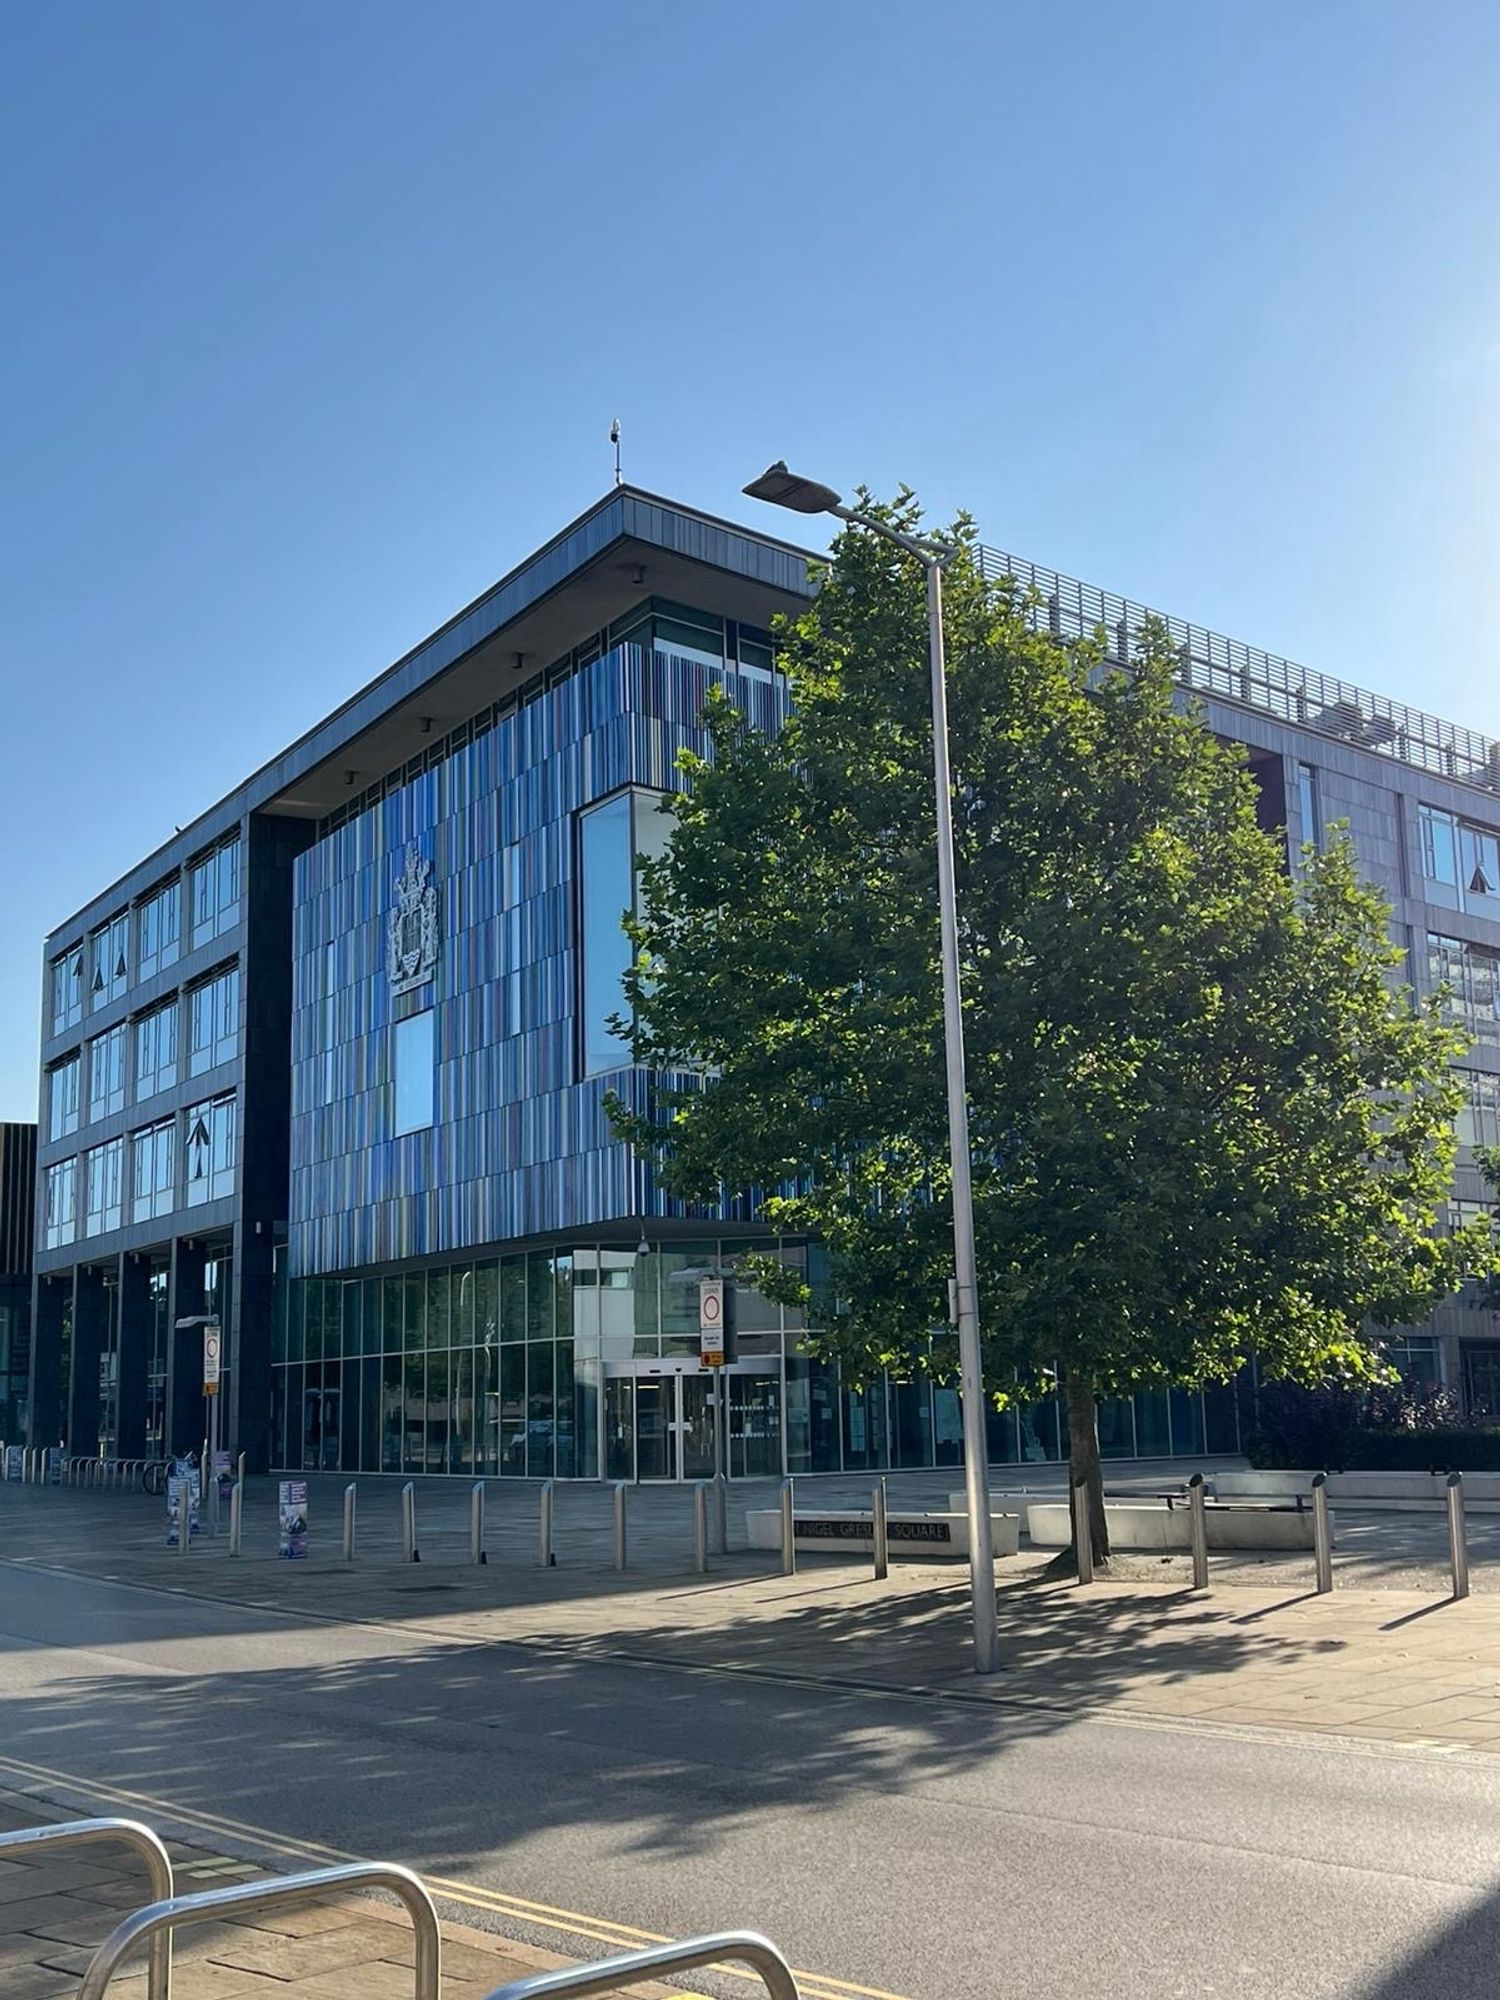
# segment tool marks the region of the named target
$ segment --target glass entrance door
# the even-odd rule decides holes
[[[727,1472],[733,1477],[767,1477],[780,1471],[780,1381],[773,1375],[734,1376],[696,1370],[669,1374],[607,1376],[605,1383],[605,1475],[612,1480],[693,1481],[712,1479],[717,1467],[715,1429],[718,1398],[725,1397]]]
[[[678,1428],[674,1377],[636,1378],[635,1385],[636,1479],[643,1481],[674,1480],[678,1478]]]
[[[682,1478],[695,1481],[712,1478],[715,1471],[715,1403],[720,1390],[720,1378],[711,1370],[698,1375],[682,1374],[678,1378]]]

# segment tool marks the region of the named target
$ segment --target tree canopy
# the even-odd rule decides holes
[[[1229,1378],[1254,1351],[1264,1372],[1301,1380],[1370,1378],[1382,1367],[1364,1329],[1420,1320],[1483,1254],[1476,1241],[1436,1233],[1453,1166],[1457,1033],[1403,987],[1386,905],[1361,879],[1347,838],[1301,856],[1294,871],[1240,748],[1217,740],[1174,683],[1175,657],[1165,630],[1147,629],[1128,672],[1108,664],[1100,637],[1063,642],[1038,629],[1020,588],[982,577],[970,524],[961,518],[944,584],[957,874],[986,1388],[1004,1400],[1066,1383],[1076,1458],[1096,1394]],[[841,534],[815,601],[780,640],[792,707],[779,735],[757,734],[722,690],[708,701],[709,756],[682,758],[687,787],[666,853],[647,865],[627,992],[635,1060],[676,1077],[648,1116],[615,1118],[684,1198],[751,1193],[767,1226],[823,1245],[822,1279],[767,1269],[761,1282],[806,1307],[817,1347],[853,1373],[957,1373],[946,1295],[953,1264],[945,1114],[926,618],[922,566],[867,531]],[[914,533],[920,514],[906,493],[884,515]]]

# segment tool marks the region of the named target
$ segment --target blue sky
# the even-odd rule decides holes
[[[4,425],[0,790],[0,1115],[33,1116],[42,934],[599,495],[610,480],[609,419],[621,416],[629,478],[708,509],[754,519],[742,481],[779,454],[837,485],[913,483],[936,513],[968,506],[989,541],[1500,735],[1500,643],[1500,12],[1487,5],[1358,0],[898,5],[892,0],[643,0],[627,5],[162,4],[15,9],[0,70]]]

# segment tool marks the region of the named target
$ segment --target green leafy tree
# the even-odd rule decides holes
[[[1130,673],[1107,668],[1100,642],[1058,642],[1033,630],[1019,590],[983,579],[964,519],[945,585],[962,961],[986,1387],[1001,1401],[1063,1389],[1074,1477],[1086,1480],[1095,1554],[1108,1557],[1097,1440],[1097,1397],[1228,1378],[1254,1350],[1264,1371],[1304,1381],[1374,1379],[1382,1367],[1361,1329],[1418,1319],[1458,1283],[1466,1251],[1432,1228],[1453,1164],[1455,1034],[1396,987],[1387,912],[1339,841],[1288,877],[1282,836],[1262,830],[1245,758],[1184,709],[1165,632],[1148,631]],[[924,597],[921,567],[869,533],[842,534],[814,604],[782,640],[793,710],[780,735],[756,734],[724,693],[708,701],[709,757],[683,757],[687,789],[667,853],[648,867],[627,994],[636,1060],[672,1075],[650,1114],[615,1120],[686,1199],[750,1192],[767,1226],[821,1241],[825,1279],[762,1269],[762,1285],[807,1308],[815,1345],[852,1375],[957,1375],[946,1288],[952,1270]],[[903,493],[887,518],[915,531],[919,511]]]

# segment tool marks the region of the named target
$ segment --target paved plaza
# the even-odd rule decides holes
[[[467,1493],[452,1486],[419,1494],[422,1562],[399,1562],[398,1488],[361,1490],[365,1539],[352,1569],[338,1559],[336,1480],[312,1492],[313,1555],[297,1565],[275,1557],[273,1487],[254,1482],[242,1558],[205,1539],[182,1554],[162,1547],[162,1507],[138,1495],[0,1487],[0,1780],[11,1822],[68,1810],[122,1812],[153,1824],[174,1844],[186,1888],[369,1855],[413,1866],[437,1895],[449,1940],[446,2000],[475,2000],[528,1966],[734,1925],[764,1930],[803,1968],[803,1999],[1150,2000],[1222,1991],[1271,2000],[1483,2000],[1500,1950],[1500,1591],[1453,1604],[1433,1588],[1373,1587],[1345,1564],[1331,1596],[1227,1571],[1204,1596],[1146,1566],[1083,1589],[1028,1559],[997,1565],[1003,1672],[982,1683],[970,1671],[966,1572],[960,1567],[814,1560],[783,1577],[773,1556],[736,1546],[701,1576],[691,1566],[690,1495],[634,1493],[629,1571],[609,1568],[610,1495],[576,1488],[559,1495],[557,1567],[537,1566],[534,1489],[493,1494],[486,1566],[467,1563]],[[399,1914],[371,1900],[275,1928],[260,1922],[183,1938],[179,2000],[406,2000],[410,1943]],[[136,1864],[95,1849],[34,1876],[0,1867],[0,1992],[20,2000],[72,2000],[83,1955],[144,1892]],[[686,1983],[721,2000],[752,1989],[715,1971]],[[1072,1921],[1085,1882],[1093,1918]]]
[[[888,1580],[874,1581],[868,1560],[800,1557],[796,1576],[782,1577],[777,1554],[745,1547],[745,1507],[774,1503],[775,1488],[732,1493],[729,1552],[695,1573],[691,1492],[663,1486],[630,1491],[628,1570],[612,1569],[611,1494],[589,1486],[557,1490],[554,1567],[539,1566],[535,1488],[488,1486],[485,1566],[469,1563],[468,1486],[447,1480],[418,1485],[419,1563],[401,1561],[399,1481],[361,1481],[356,1562],[344,1563],[338,1542],[342,1480],[310,1480],[310,1556],[294,1564],[276,1555],[275,1482],[250,1481],[241,1558],[204,1533],[184,1552],[164,1547],[162,1504],[139,1494],[0,1486],[0,1531],[9,1560],[301,1617],[413,1629],[451,1644],[521,1646],[570,1656],[659,1662],[742,1675],[925,1692],[938,1699],[1324,1733],[1500,1752],[1500,1515],[1472,1519],[1474,1597],[1450,1602],[1441,1519],[1416,1514],[1338,1514],[1334,1592],[1314,1594],[1311,1557],[1214,1557],[1208,1594],[1194,1593],[1185,1558],[1131,1557],[1086,1590],[1049,1567],[1050,1552],[1029,1551],[996,1565],[1004,1671],[982,1683],[970,1672],[966,1569],[963,1564],[893,1561]],[[848,1480],[820,1487],[824,1504],[857,1504],[861,1488]],[[923,1504],[917,1481],[898,1504]]]

